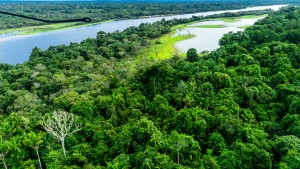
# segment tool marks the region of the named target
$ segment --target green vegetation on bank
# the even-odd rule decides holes
[[[180,41],[188,39],[194,37],[194,35],[187,35],[171,36],[175,34],[173,33],[169,33],[171,34],[167,34],[153,41],[151,46],[148,48],[141,50],[141,54],[140,55],[149,57],[149,58],[161,60],[165,59],[169,59],[173,57],[176,54],[178,54],[178,49],[175,48],[175,44]]]
[[[35,34],[43,32],[47,32],[49,31],[66,29],[70,28],[74,28],[78,27],[87,26],[91,25],[104,23],[114,21],[112,20],[107,20],[109,21],[105,21],[97,23],[63,23],[53,24],[34,26],[24,27],[20,28],[16,28],[0,30],[0,34],[9,33],[15,33],[15,35],[22,35]]]
[[[0,132],[2,137],[0,141],[0,164],[8,168],[58,168],[75,169],[164,168],[258,168],[262,169],[281,168],[300,168],[300,117],[299,113],[300,93],[299,89],[300,65],[300,32],[299,28],[300,8],[291,7],[275,12],[242,32],[226,34],[220,41],[221,48],[199,57],[195,49],[190,49],[184,58],[175,56],[166,60],[155,60],[146,56],[138,62],[134,61],[141,50],[151,47],[158,38],[171,32],[171,26],[207,19],[203,17],[195,17],[188,19],[163,20],[152,24],[142,24],[138,27],[131,27],[121,32],[108,33],[99,31],[97,38],[90,38],[80,43],[72,43],[68,45],[52,46],[48,50],[34,49],[28,62],[16,65],[0,64]],[[209,17],[222,17],[217,15]]]
[[[252,19],[265,17],[268,15],[243,15],[245,16],[240,16],[239,19]]]
[[[245,15],[247,16],[234,17],[222,18],[218,18],[219,21],[221,21],[229,23],[236,22],[240,20],[241,19],[252,19],[264,17],[267,15]]]
[[[198,25],[200,26],[196,26],[194,27],[203,28],[224,28],[227,26],[223,25]]]
[[[248,25],[246,26],[241,26],[237,28],[245,29],[251,26]]]
[[[45,32],[54,30],[63,29],[74,27],[85,25],[83,24],[65,23],[60,23],[58,24],[51,24],[47,25],[33,26],[28,27],[16,28],[10,29],[0,30],[0,33],[9,33],[16,32],[17,35],[36,34],[35,33]]]

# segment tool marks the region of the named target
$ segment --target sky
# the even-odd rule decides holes
[[[236,2],[253,2],[257,1],[264,2],[269,2],[269,3],[283,1],[281,2],[290,1],[297,1],[299,0],[0,0],[0,2],[5,2],[22,1],[57,1],[86,1],[103,2],[213,2],[220,1],[227,2],[225,1]],[[298,1],[300,2],[300,0]]]
[[[247,1],[251,2],[252,1],[257,1],[255,0],[0,0],[0,2],[11,1],[92,1],[109,2],[115,1],[124,2],[128,2],[141,1],[145,2],[146,1],[152,2],[161,1],[170,1],[174,2],[175,1],[194,1],[203,2],[207,1],[211,2],[214,1]]]

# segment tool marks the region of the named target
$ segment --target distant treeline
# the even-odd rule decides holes
[[[270,2],[262,1],[255,1],[251,2],[238,2],[233,3],[227,2],[184,2],[146,3],[112,3],[90,2],[0,2],[0,10],[20,14],[51,20],[64,19],[70,19],[86,17],[90,17],[93,22],[98,22],[113,19],[121,19],[136,18],[146,16],[176,14],[180,14],[201,12],[221,10],[239,9],[254,6],[276,4],[280,4],[281,1],[274,1]],[[38,22],[16,17],[0,14],[0,29],[15,28],[27,26],[31,26],[45,24],[45,23]]]

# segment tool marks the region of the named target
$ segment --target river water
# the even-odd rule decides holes
[[[155,17],[136,19],[123,20],[103,23],[98,25],[86,26],[80,27],[41,33],[31,35],[15,36],[13,34],[7,35],[0,35],[0,63],[18,64],[27,61],[30,55],[33,48],[38,47],[43,49],[47,49],[48,47],[58,45],[65,44],[67,45],[71,42],[80,42],[85,39],[90,38],[95,38],[98,31],[103,31],[108,32],[121,31],[131,26],[137,26],[143,23],[151,23],[163,19],[170,20],[176,18],[189,18],[193,16],[206,16],[215,14],[219,14],[227,12],[237,12],[255,10],[271,9],[276,10],[287,5],[274,5],[272,6],[263,6],[248,8],[237,10],[232,10],[218,11],[197,13],[191,14],[175,15],[169,16]],[[216,42],[220,39],[215,39]]]

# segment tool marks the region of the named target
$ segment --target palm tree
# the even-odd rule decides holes
[[[27,146],[32,147],[36,152],[38,159],[40,167],[42,169],[41,159],[40,158],[39,153],[38,149],[39,151],[39,145],[43,143],[43,141],[44,133],[40,132],[37,135],[35,132],[31,131],[30,133],[26,134],[26,136],[24,140],[23,139],[23,144]]]

